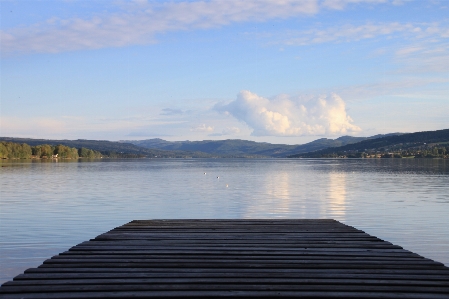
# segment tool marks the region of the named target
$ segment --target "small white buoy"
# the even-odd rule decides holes
[[[217,179],[219,179],[219,176],[217,176]]]
[[[204,172],[204,175],[206,175],[206,172]]]
[[[226,184],[226,187],[228,187],[228,184]]]

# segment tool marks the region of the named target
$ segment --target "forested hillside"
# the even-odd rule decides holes
[[[347,157],[356,157],[354,158],[366,157],[445,157],[449,151],[449,129],[444,130],[430,131],[411,133],[399,135],[383,137],[375,139],[367,140],[339,147],[329,148],[307,153],[300,153],[289,156],[292,158],[300,158]]]

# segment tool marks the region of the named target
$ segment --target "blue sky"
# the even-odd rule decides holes
[[[299,144],[323,137],[334,138],[344,135],[369,136],[381,133],[433,130],[449,128],[449,1],[347,0],[273,1],[267,0],[155,1],[9,1],[1,0],[1,70],[0,135],[12,137],[121,140],[159,138],[171,140],[243,139],[276,143]]]

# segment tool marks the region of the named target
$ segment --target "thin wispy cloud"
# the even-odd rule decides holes
[[[327,96],[321,96],[310,98],[293,97],[286,95],[281,95],[271,100],[260,96],[249,91],[242,91],[238,94],[237,99],[227,104],[217,104],[214,110],[230,115],[243,122],[253,129],[252,136],[293,136],[316,135],[331,135],[352,133],[362,131],[359,127],[353,124],[353,120],[347,115],[345,102],[337,94],[331,94]]]
[[[396,51],[396,55],[401,56],[408,55],[412,53],[417,52],[423,49],[422,47],[412,46],[410,47],[408,47],[402,48]]]
[[[448,78],[447,74],[449,71],[449,46],[439,52],[435,51],[422,50],[418,50],[404,54],[405,53],[400,53],[399,57],[396,58],[397,63],[404,65],[397,71],[400,73],[433,73],[431,74],[441,73],[446,79]]]
[[[169,116],[176,115],[180,115],[184,114],[184,111],[180,109],[167,108],[163,108],[160,114],[161,115]]]
[[[137,132],[132,132],[126,135],[126,137],[130,137],[149,138],[153,138],[168,137],[173,136],[169,134],[157,133],[149,131],[145,131],[141,132],[139,131],[135,131]]]
[[[434,27],[432,33],[438,32],[439,37],[430,37],[426,39],[415,40],[397,49],[394,53],[394,62],[400,66],[397,72],[402,73],[431,73],[435,74],[442,73],[447,80],[447,72],[449,72],[449,35],[445,31],[439,30],[439,28]]]
[[[325,0],[322,2],[322,6],[328,8],[337,10],[341,10],[343,9],[349,4],[367,3],[372,4],[385,3],[390,2],[387,0]],[[395,5],[397,5],[398,0],[394,0],[391,2]]]
[[[64,136],[81,136],[93,131],[98,133],[117,132],[123,132],[136,131],[143,127],[171,126],[185,126],[186,121],[180,120],[174,120],[170,121],[164,120],[150,119],[141,116],[122,118],[115,118],[107,119],[99,117],[91,118],[80,116],[67,116],[45,117],[34,117],[30,118],[1,116],[0,121],[0,136],[16,136],[25,137],[36,136],[43,137],[55,135]]]
[[[208,126],[205,124],[201,124],[197,126],[191,128],[190,131],[195,132],[212,132],[214,131],[214,127],[212,126]]]
[[[56,53],[68,51],[149,44],[156,42],[156,36],[167,32],[214,28],[242,22],[261,22],[272,19],[283,19],[297,16],[314,15],[324,9],[341,10],[350,4],[370,3],[385,3],[390,2],[385,0],[329,0],[325,1],[311,0],[296,1],[292,0],[277,1],[273,0],[214,0],[210,1],[195,1],[158,3],[154,2],[137,1],[128,4],[122,3],[122,11],[108,14],[99,14],[88,19],[78,18],[61,19],[56,17],[40,23],[0,31],[1,47],[2,53],[12,54],[36,52],[47,53]]]
[[[439,77],[426,78],[416,77],[410,77],[400,80],[391,80],[372,83],[340,87],[332,87],[341,97],[346,99],[347,102],[358,102],[363,101],[377,97],[389,96],[401,94],[414,89],[429,88],[429,86],[441,85],[449,83],[449,78]]]
[[[334,26],[327,28],[316,28],[308,30],[284,33],[284,38],[276,43],[292,46],[303,46],[326,43],[338,43],[358,41],[366,39],[372,39],[380,37],[393,38],[400,34],[400,38],[407,38],[422,39],[431,37],[439,40],[449,38],[449,26],[445,25],[431,24],[418,24],[410,23],[390,22],[388,23],[368,23],[360,25],[347,24],[338,26]]]
[[[371,57],[388,54],[392,56],[394,64],[398,67],[396,72],[411,72],[415,73],[438,72],[445,72],[449,71],[449,26],[448,22],[418,23],[412,23],[391,22],[387,23],[368,23],[360,25],[356,25],[348,24],[326,28],[316,28],[308,30],[298,31],[292,31],[276,34],[282,37],[276,41],[269,42],[272,44],[280,44],[284,46],[295,46],[300,47],[321,44],[337,44],[362,41],[363,40],[375,40],[380,42],[382,48],[373,51]],[[387,48],[384,43],[387,40],[396,40],[401,42],[397,43],[391,43]],[[270,37],[275,39],[274,34]]]
[[[228,127],[222,131],[222,135],[232,135],[240,133],[241,130],[237,127]]]
[[[241,129],[237,127],[227,127],[220,133],[215,133],[207,135],[210,136],[230,136],[239,134],[241,131]]]

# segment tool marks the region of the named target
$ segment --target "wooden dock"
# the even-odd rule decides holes
[[[449,298],[449,268],[443,265],[334,220],[296,220],[155,220],[133,221],[73,247],[69,250],[47,260],[39,267],[30,269],[0,287],[0,298],[121,298],[214,297],[255,298],[266,297],[329,298]]]

